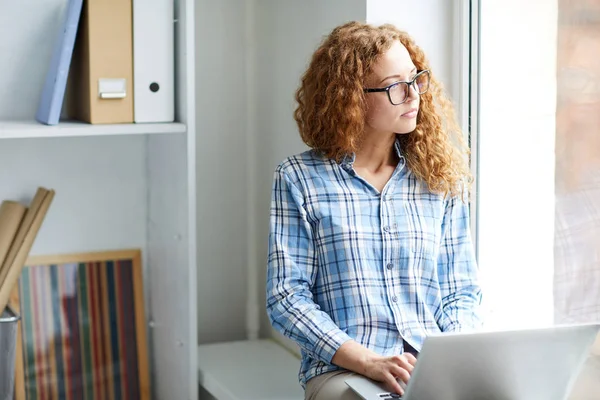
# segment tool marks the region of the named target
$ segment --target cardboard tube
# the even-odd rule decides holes
[[[8,274],[9,270],[22,246],[25,239],[32,226],[34,219],[42,205],[44,199],[48,193],[48,190],[39,187],[32,201],[28,210],[26,211],[19,228],[8,253],[1,265],[0,270],[0,288],[4,287],[4,282]]]
[[[55,194],[54,190],[46,191],[44,188],[37,191],[46,192],[41,201],[41,205],[35,210],[33,206],[37,196],[32,203],[32,206],[25,216],[26,220],[31,212],[31,224],[18,251],[15,256],[12,263],[8,269],[8,272],[4,281],[0,286],[0,309],[4,309],[7,305],[9,301],[11,292],[17,283],[26,260],[48,210]]]
[[[18,231],[24,215],[27,208],[21,203],[14,201],[7,201],[2,202],[0,206],[0,269],[3,264],[7,256]]]

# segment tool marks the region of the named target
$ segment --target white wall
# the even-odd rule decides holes
[[[245,337],[247,281],[246,208],[248,183],[245,177],[247,165],[246,143],[245,84],[245,64],[246,56],[244,43],[245,21],[245,6],[242,0],[197,0],[196,5],[196,78],[197,133],[198,265],[198,339],[200,343],[241,339]]]
[[[0,2],[0,52],[1,56],[0,69],[0,120],[13,119],[31,119],[35,114],[37,103],[45,77],[45,67],[49,63],[53,46],[53,41],[57,34],[66,2],[62,0],[45,0],[42,7],[37,1],[30,0],[25,2],[18,2],[4,1]]]
[[[425,53],[431,64],[432,73],[444,84],[449,93],[455,93],[454,81],[452,77],[454,72],[453,55],[453,2],[446,0],[367,0],[367,21],[374,24],[391,23],[410,34]]]
[[[554,181],[555,160],[554,155],[556,92],[557,0],[540,0],[525,2],[517,0],[483,2],[481,10],[481,72],[479,152],[480,167],[479,176],[479,258],[484,277],[486,300],[491,309],[487,324],[491,328],[502,328],[550,325],[553,318],[553,301]],[[505,21],[511,21],[508,29]]]
[[[31,251],[32,254],[45,254],[126,248],[144,248],[146,240],[146,215],[147,211],[144,143],[142,137],[128,137],[110,138],[65,138],[3,140],[0,149],[0,199],[15,199],[29,204],[38,186],[56,189],[56,194],[48,214]]]

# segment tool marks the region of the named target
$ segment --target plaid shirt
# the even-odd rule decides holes
[[[590,165],[579,186],[556,194],[555,243],[554,254],[555,258],[554,285],[555,323],[560,324],[600,322],[600,168]]]
[[[401,160],[381,194],[353,170],[354,154],[340,163],[319,156],[312,150],[288,158],[276,168],[272,192],[267,279],[267,310],[272,326],[300,346],[302,358],[299,376],[302,387],[311,377],[340,368],[331,363],[334,354],[343,343],[351,339],[382,355],[402,354],[404,350],[403,339],[419,351],[426,336],[431,333],[470,330],[480,326],[480,289],[477,279],[477,268],[470,235],[468,207],[458,198],[446,198],[428,191],[427,186],[407,169],[397,141],[396,149]]]

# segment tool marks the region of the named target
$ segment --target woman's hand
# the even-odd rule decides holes
[[[332,363],[341,367],[358,373],[376,381],[383,382],[392,391],[402,395],[404,390],[398,379],[407,384],[416,363],[416,359],[411,353],[406,353],[402,355],[390,356],[385,357],[377,354],[354,341],[350,340],[341,345],[332,359]]]
[[[405,354],[385,357],[382,356],[370,358],[365,364],[364,375],[376,381],[385,383],[392,391],[402,395],[404,394],[404,387],[398,382],[398,378],[407,385],[417,360],[410,352]]]

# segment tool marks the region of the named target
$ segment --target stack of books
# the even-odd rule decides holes
[[[0,206],[0,310],[4,310],[9,302],[10,294],[18,282],[20,275],[36,237],[48,211],[55,194],[55,190],[39,187],[29,207],[17,201],[7,200],[3,201]]]

